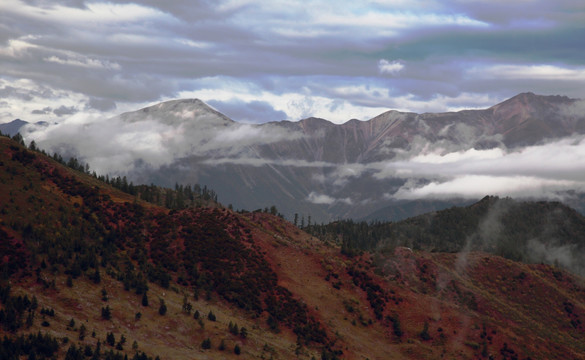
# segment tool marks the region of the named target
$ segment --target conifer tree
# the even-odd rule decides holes
[[[167,307],[165,303],[164,299],[161,298],[160,300],[159,313],[161,315],[165,315],[167,311]]]

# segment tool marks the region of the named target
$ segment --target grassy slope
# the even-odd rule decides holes
[[[391,253],[349,258],[341,255],[338,247],[322,243],[277,217],[261,213],[237,214],[224,209],[220,212],[226,228],[231,235],[249,229],[255,251],[263,257],[277,276],[277,284],[289,290],[325,329],[334,349],[342,350],[344,359],[395,359],[482,358],[482,352],[501,358],[585,358],[585,330],[579,322],[585,318],[585,289],[583,279],[546,265],[528,265],[481,253],[452,254],[413,252],[405,248],[397,248]],[[47,288],[32,275],[39,264],[31,264],[28,275],[24,270],[11,278],[13,294],[34,294],[38,299],[40,308],[54,308],[55,318],[44,316],[51,326],[41,327],[42,315],[37,311],[33,326],[20,332],[46,331],[60,338],[68,337],[70,342],[94,345],[99,339],[103,343],[108,332],[114,332],[117,341],[123,333],[127,340],[123,352],[133,355],[132,344],[136,340],[139,350],[164,359],[192,359],[237,358],[232,350],[236,343],[243,349],[239,358],[320,358],[321,346],[313,343],[299,347],[293,330],[281,323],[279,333],[272,332],[266,323],[267,312],[257,315],[240,309],[213,292],[210,299],[193,300],[191,287],[173,283],[168,290],[149,282],[150,307],[141,306],[141,296],[125,290],[123,284],[107,274],[108,270],[101,268],[102,282],[96,285],[84,275],[76,279],[72,288],[66,286],[66,274],[43,270],[40,276],[48,282],[55,280],[55,289]],[[58,224],[44,224],[47,219],[56,221],[49,215],[61,206],[67,214],[73,214],[84,199],[66,194],[47,176],[11,158],[14,144],[0,137],[0,227],[14,239],[1,238],[4,252],[3,262],[32,259],[29,251],[16,249],[23,236],[10,225],[16,221],[59,229]],[[45,163],[99,188],[116,203],[135,202],[134,198],[99,183],[93,178],[64,169],[49,159],[36,155]],[[184,294],[202,315],[204,327],[181,310]],[[381,320],[377,319],[367,289],[384,300]],[[230,321],[246,327],[249,336],[245,339],[229,334],[228,327]],[[101,320],[100,309],[107,304],[113,309],[112,320]],[[403,336],[397,337],[389,317],[398,317]],[[165,316],[158,315],[158,298],[164,299],[169,309]],[[85,324],[88,334],[83,341],[77,339],[80,325]],[[212,340],[212,350],[201,350],[201,342],[208,337]],[[182,239],[168,243],[177,253],[181,253]],[[145,204],[149,212],[168,213],[163,209]],[[210,310],[218,317],[214,323],[204,317]],[[362,281],[350,274],[350,269],[367,277]],[[101,298],[101,288],[106,289],[109,299],[106,303]],[[71,318],[75,320],[77,330],[66,328]],[[195,219],[208,211],[202,208],[193,214]],[[419,335],[428,323],[428,339]],[[68,345],[61,346],[59,358],[63,358]],[[227,350],[217,350],[222,338]],[[128,246],[120,254],[131,253],[133,249]],[[182,212],[175,212],[171,218],[181,217]],[[134,319],[137,312],[143,313],[140,320]],[[0,334],[12,336],[1,329]],[[378,285],[382,290],[372,292]]]

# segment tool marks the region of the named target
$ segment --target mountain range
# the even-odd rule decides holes
[[[192,206],[170,209],[142,199],[175,199],[193,196],[190,190],[120,184],[127,192],[117,190],[118,181],[106,181],[77,165],[75,170],[19,142],[0,136],[0,337],[0,358],[8,360],[27,358],[104,359],[318,359],[585,359],[585,303],[585,279],[554,265],[523,263],[478,250],[490,249],[471,246],[457,248],[470,236],[507,216],[500,230],[518,229],[513,238],[527,240],[536,222],[544,223],[562,244],[582,248],[584,217],[559,203],[520,202],[490,197],[468,207],[446,210],[391,224],[394,234],[380,251],[347,254],[335,239],[318,239],[271,212],[233,211],[213,201],[197,198],[202,192],[196,189]],[[406,237],[412,244],[401,243]]]
[[[316,223],[342,218],[396,220],[456,205],[467,205],[491,193],[476,189],[472,194],[458,193],[458,189],[429,194],[430,189],[457,188],[457,179],[467,171],[480,177],[496,176],[498,181],[507,182],[499,171],[509,171],[515,166],[499,170],[494,157],[523,153],[525,149],[585,134],[585,112],[581,111],[581,101],[561,96],[545,96],[523,93],[487,109],[423,114],[389,111],[367,121],[352,120],[340,125],[318,118],[308,118],[297,122],[279,121],[262,124],[243,124],[234,121],[196,99],[169,101],[105,120],[52,128],[46,125],[23,128],[25,139],[34,139],[41,148],[78,158],[103,173],[125,176],[137,183],[152,183],[163,186],[192,183],[205,184],[219,193],[221,202],[239,209],[261,209],[275,205],[289,220],[296,214]],[[523,192],[522,197],[575,198],[568,189],[555,189],[549,193],[531,195]],[[526,183],[541,175],[542,169],[532,168]],[[547,174],[537,189],[549,189],[551,175]],[[493,162],[478,170],[473,157]],[[467,158],[466,162],[445,163],[454,157]],[[508,178],[522,180],[522,174],[511,174]],[[580,201],[572,201],[571,205],[580,210]]]

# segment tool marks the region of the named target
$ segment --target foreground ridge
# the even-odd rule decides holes
[[[188,359],[195,357],[219,358],[432,359],[444,357],[524,359],[549,358],[582,358],[585,350],[583,319],[585,312],[583,279],[549,265],[528,265],[481,252],[431,253],[398,246],[380,253],[342,254],[334,239],[319,240],[281,218],[264,212],[238,213],[216,205],[174,210],[154,205],[112,188],[92,176],[66,168],[51,159],[0,136],[0,249],[3,275],[0,290],[0,334],[6,337],[0,350],[1,358],[38,357],[114,359],[133,358]]]

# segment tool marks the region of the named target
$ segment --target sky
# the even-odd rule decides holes
[[[287,119],[295,121],[314,115],[340,124],[352,118],[366,120],[391,109],[421,113],[486,108],[522,92],[585,98],[585,2],[578,0],[440,0],[351,1],[167,0],[106,1],[64,0],[1,0],[0,5],[0,124],[14,120],[59,122],[69,118],[108,117],[171,99],[198,98],[239,122],[258,123]]]

